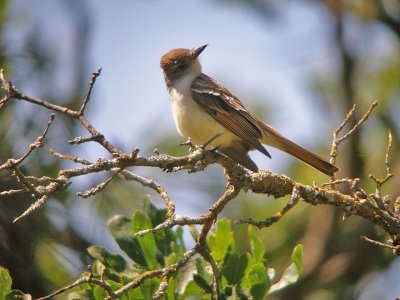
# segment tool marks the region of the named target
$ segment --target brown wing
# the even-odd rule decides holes
[[[263,147],[259,140],[262,138],[262,133],[263,131],[256,119],[250,115],[241,102],[224,87],[216,81],[204,74],[200,74],[193,82],[191,87],[193,99],[201,106],[217,121],[227,129],[236,135],[244,141],[267,156],[271,158],[271,156],[267,150]]]

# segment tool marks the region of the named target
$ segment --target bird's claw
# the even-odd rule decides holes
[[[223,133],[219,133],[214,136],[202,145],[199,147],[204,150],[208,145],[218,138],[224,133],[222,132]],[[216,148],[220,147],[221,146],[217,146]]]

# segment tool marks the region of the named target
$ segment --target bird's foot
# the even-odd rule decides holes
[[[202,145],[199,147],[204,150],[205,148],[215,140],[220,137],[223,133],[224,132],[220,133],[219,133],[214,136]],[[217,148],[221,146],[216,146],[218,147],[214,147]],[[212,149],[215,150],[217,149]]]
[[[195,151],[198,146],[194,145],[192,142],[191,138],[189,137],[187,141],[184,142],[179,144],[179,146],[189,146],[189,152],[191,153]]]

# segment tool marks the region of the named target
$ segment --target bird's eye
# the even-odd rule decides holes
[[[181,71],[185,69],[185,65],[181,63],[177,65],[176,68],[177,71]]]

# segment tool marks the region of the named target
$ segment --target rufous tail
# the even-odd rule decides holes
[[[326,160],[307,150],[286,138],[282,136],[279,132],[269,125],[260,121],[259,123],[262,128],[265,132],[265,136],[261,142],[271,146],[279,149],[293,156],[307,164],[311,166],[325,174],[331,176],[340,170],[338,167],[330,163]]]

